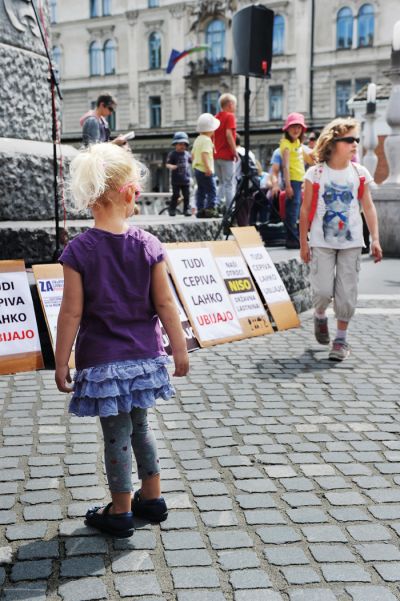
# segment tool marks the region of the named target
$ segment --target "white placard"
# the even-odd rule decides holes
[[[224,278],[230,296],[239,319],[259,315],[266,316],[265,310],[253,285],[248,268],[242,256],[238,255],[237,256],[219,257],[215,257],[216,262],[223,278]]]
[[[46,315],[47,322],[53,348],[55,348],[57,328],[57,322],[62,300],[63,292],[64,279],[62,278],[54,278],[38,279],[37,282],[38,289],[42,302],[44,311]]]
[[[264,298],[268,305],[280,302],[291,302],[290,297],[276,268],[270,256],[265,248],[260,245],[255,247],[241,247],[241,250],[260,289]]]
[[[25,271],[19,271],[17,272],[0,272],[0,356],[5,356],[25,353],[40,352],[41,349],[33,303],[28,281],[27,275]]]
[[[200,340],[209,341],[238,336],[243,334],[241,326],[235,312],[224,283],[218,270],[213,256],[210,249],[201,247],[191,248],[185,247],[183,248],[168,248],[167,253],[179,288],[194,322],[194,326],[197,331]]]

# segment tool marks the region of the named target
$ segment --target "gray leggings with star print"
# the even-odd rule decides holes
[[[132,448],[136,461],[139,480],[143,480],[160,473],[160,466],[155,435],[149,424],[146,409],[135,408],[129,413],[121,413],[115,416],[100,418],[104,439],[104,449],[105,465],[110,492],[132,492]]]

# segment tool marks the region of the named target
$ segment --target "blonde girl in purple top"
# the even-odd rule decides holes
[[[71,189],[77,209],[91,209],[95,226],[71,240],[60,258],[64,271],[64,290],[57,331],[55,380],[59,391],[71,392],[68,363],[73,343],[77,334],[75,355],[76,371],[69,411],[77,416],[99,416],[104,438],[105,465],[112,501],[104,507],[90,508],[86,515],[86,523],[113,536],[127,537],[133,534],[133,516],[159,523],[167,517],[167,508],[160,489],[160,469],[155,436],[148,424],[147,409],[154,406],[157,398],[169,399],[174,393],[169,381],[166,365],[168,359],[164,351],[158,317],[162,323],[170,339],[175,367],[174,377],[188,374],[189,364],[185,340],[177,310],[169,286],[162,245],[154,236],[128,224],[126,220],[135,213],[135,199],[140,191],[141,166],[129,153],[117,146],[104,143],[91,146],[78,154],[71,163]],[[132,449],[135,456],[141,487],[132,498]]]

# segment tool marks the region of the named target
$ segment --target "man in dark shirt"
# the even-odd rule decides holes
[[[191,211],[189,207],[190,193],[190,181],[191,173],[190,169],[191,157],[188,151],[189,143],[188,135],[184,132],[177,132],[174,136],[172,143],[174,150],[170,152],[167,158],[166,166],[171,172],[172,195],[168,211],[170,216],[175,216],[177,204],[181,193],[182,193],[184,204],[183,214],[186,216],[191,216]]]
[[[102,142],[108,142],[110,138],[110,129],[107,119],[114,111],[117,103],[111,94],[106,93],[98,96],[96,103],[96,108],[83,116],[80,121],[82,127],[83,145],[88,146],[91,144]],[[122,146],[127,141],[121,135],[111,142]]]

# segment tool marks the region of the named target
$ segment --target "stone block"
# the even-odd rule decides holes
[[[267,575],[263,570],[259,569],[245,569],[238,571],[233,571],[230,576],[230,582],[234,590],[243,589],[260,589],[272,587],[272,583]]]
[[[217,588],[220,586],[217,569],[209,568],[192,567],[189,571],[187,568],[173,568],[171,571],[175,589],[202,588]]]
[[[82,578],[63,584],[58,588],[58,592],[64,601],[95,601],[98,599],[107,599],[108,597],[106,586],[100,578],[90,577],[92,578]]]

